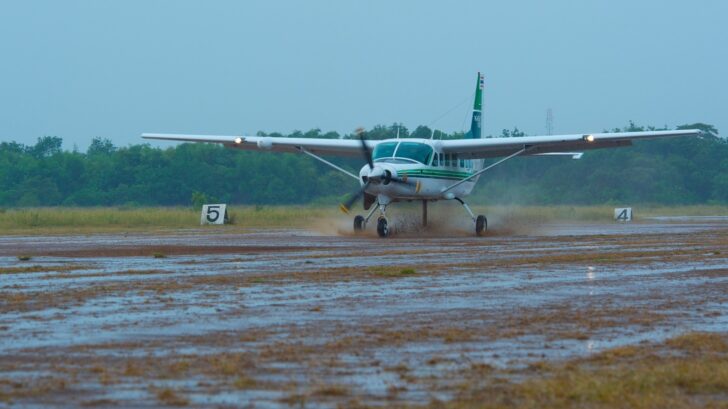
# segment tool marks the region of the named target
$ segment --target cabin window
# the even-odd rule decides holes
[[[384,158],[389,158],[394,156],[394,152],[398,142],[383,142],[385,143],[380,143],[376,145],[373,151],[372,157],[374,160]]]
[[[465,160],[461,158],[460,161],[460,167],[463,168],[465,167]]]
[[[432,166],[438,167],[436,166],[438,166],[439,159],[438,161],[439,156],[436,152],[433,157],[433,159]]]
[[[451,163],[450,159],[451,155],[449,154],[445,154],[445,166],[448,167],[450,166],[450,161]]]
[[[452,165],[453,167],[457,167],[458,165],[458,155],[456,154],[452,154]]]
[[[396,151],[395,157],[413,160],[425,164],[429,163],[433,153],[432,147],[426,144],[411,142],[401,142]]]

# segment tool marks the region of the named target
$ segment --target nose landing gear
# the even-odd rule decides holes
[[[380,204],[379,202],[376,202],[369,212],[366,217],[359,215],[355,216],[353,224],[354,229],[355,233],[360,233],[364,231],[368,222],[376,211],[381,208],[381,212],[382,214],[379,219],[384,218],[385,222],[384,223],[386,228],[386,216],[384,212],[385,206]],[[378,232],[380,231],[379,226],[381,222],[378,219]],[[389,231],[385,228],[388,236]],[[381,235],[381,232],[379,237],[387,237]]]
[[[354,229],[355,232],[358,233],[364,230],[366,222],[365,218],[360,215],[356,215],[358,216],[355,216],[353,225]]]
[[[354,218],[353,228],[356,233],[362,232],[366,227],[366,225],[375,212],[379,209],[381,213],[377,221],[377,232],[380,237],[384,238],[390,236],[390,230],[388,225],[388,221],[386,217],[386,207],[389,202],[386,198],[380,197],[375,206],[370,211],[366,217],[358,215]]]
[[[381,215],[378,219],[377,224],[377,232],[379,236],[379,237],[384,238],[388,237],[390,232],[388,227],[388,223],[386,217]]]

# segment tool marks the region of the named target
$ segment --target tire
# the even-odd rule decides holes
[[[390,232],[388,226],[387,218],[381,217],[378,219],[377,226],[377,232],[379,236],[379,237],[384,238],[388,237]]]
[[[364,230],[365,224],[365,220],[363,216],[359,215],[356,215],[354,219],[353,225],[354,231],[358,233]]]
[[[482,236],[487,229],[487,219],[486,217],[482,215],[478,215],[476,219],[476,235],[478,236]]]

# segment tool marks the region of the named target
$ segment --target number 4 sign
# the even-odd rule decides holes
[[[201,219],[201,225],[208,224],[218,224],[222,225],[227,221],[228,217],[226,209],[226,204],[206,204],[202,206]]]
[[[614,216],[615,220],[622,222],[628,222],[632,220],[632,208],[615,208],[614,212]]]

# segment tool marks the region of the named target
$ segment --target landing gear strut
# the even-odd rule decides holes
[[[487,229],[487,218],[483,215],[479,215],[476,217],[470,208],[461,198],[455,197],[454,199],[458,201],[463,206],[470,216],[475,223],[475,231],[477,236],[482,236]]]
[[[390,233],[388,226],[388,222],[386,216],[386,207],[389,202],[388,198],[383,200],[382,199],[381,195],[378,202],[378,208],[381,210],[381,214],[378,219],[377,224],[377,232],[380,238],[384,238],[388,237]]]

